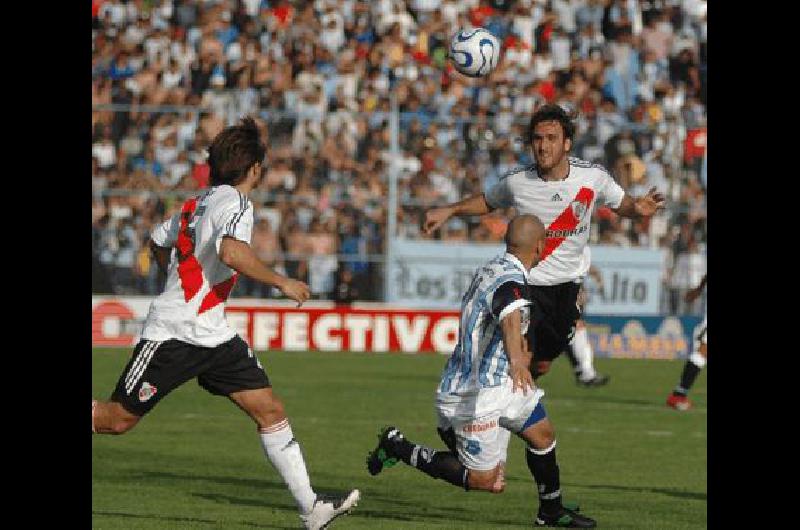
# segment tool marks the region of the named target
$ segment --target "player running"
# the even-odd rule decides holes
[[[583,252],[587,244],[592,213],[597,205],[608,206],[619,215],[632,218],[651,216],[664,205],[664,197],[653,188],[643,197],[635,198],[627,195],[602,166],[568,156],[575,132],[575,126],[565,111],[558,105],[544,105],[533,114],[528,133],[536,164],[509,172],[494,186],[485,193],[471,196],[461,202],[428,210],[423,225],[424,232],[429,235],[453,216],[483,215],[497,208],[515,207],[518,213],[536,215],[546,225],[546,240],[540,263],[528,275],[532,299],[540,308],[544,316],[543,331],[536,336],[529,334],[531,350],[537,352],[532,372],[535,378],[547,372],[553,359],[566,349],[572,339],[580,314],[577,299],[581,283],[591,264]]]
[[[265,455],[282,477],[297,504],[302,522],[307,529],[322,529],[338,516],[351,510],[360,498],[358,489],[341,498],[327,498],[313,491],[299,444],[295,439],[281,401],[272,391],[270,382],[257,357],[228,324],[224,315],[225,302],[239,274],[277,288],[300,305],[310,297],[309,287],[304,283],[273,272],[259,260],[250,246],[253,223],[253,207],[246,195],[259,184],[266,149],[253,118],[244,118],[240,125],[226,128],[213,141],[209,149],[210,188],[200,195],[185,202],[180,213],[155,228],[151,235],[151,246],[159,266],[168,273],[165,291],[151,303],[141,337],[108,402],[92,401],[92,432],[102,434],[125,434],[163,398],[179,386],[196,377],[200,386],[212,394],[226,396],[254,420]]]
[[[685,363],[679,383],[668,397],[666,402],[667,406],[681,411],[685,411],[691,408],[692,404],[687,395],[697,376],[706,364],[707,360],[707,315],[704,315],[704,319],[697,329],[694,338],[693,351]],[[685,294],[685,301],[690,304],[701,294],[706,285],[707,275],[704,275],[699,285]]]
[[[450,451],[435,450],[410,442],[396,427],[387,427],[380,435],[378,446],[367,457],[369,474],[376,475],[399,460],[433,477],[466,489],[501,493],[504,488],[501,457],[505,452],[508,440],[502,434],[511,431],[527,442],[526,460],[538,488],[540,505],[535,522],[537,526],[593,528],[596,522],[564,506],[561,497],[559,468],[556,461],[554,429],[541,402],[544,392],[533,384],[530,370],[531,354],[527,351],[524,335],[528,327],[537,327],[542,318],[538,304],[527,297],[527,271],[537,263],[544,249],[544,226],[534,215],[519,215],[510,222],[506,236],[507,252],[501,257],[494,258],[476,272],[462,300],[458,342],[443,372],[436,399],[440,434]]]

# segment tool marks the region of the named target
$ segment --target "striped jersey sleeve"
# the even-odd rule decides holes
[[[221,244],[222,238],[226,236],[231,237],[244,242],[250,245],[252,233],[254,216],[252,203],[247,198],[238,193],[219,205],[220,210],[217,216],[214,217],[215,228],[218,235],[217,242],[217,248]]]
[[[158,224],[151,232],[151,239],[158,247],[171,248],[177,240],[180,224],[180,214],[176,214],[162,223]]]
[[[603,204],[611,208],[618,208],[621,204],[625,194],[624,190],[602,166],[595,166],[598,170],[599,175],[596,187],[598,195],[598,200]]]

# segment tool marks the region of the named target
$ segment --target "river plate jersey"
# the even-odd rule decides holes
[[[197,346],[214,347],[233,338],[236,333],[228,324],[224,315],[224,303],[236,282],[237,274],[220,260],[219,251],[223,236],[228,236],[249,244],[251,240],[253,221],[253,208],[251,202],[234,187],[221,185],[209,189],[199,196],[188,200],[183,204],[181,212],[156,227],[150,237],[156,245],[172,249],[165,289],[151,304],[141,337],[154,342],[175,339]]]
[[[462,299],[458,342],[444,369],[438,393],[469,393],[503,384],[508,377],[509,360],[504,348],[502,337],[501,321],[515,310],[520,309],[522,313],[522,335],[526,332],[531,319],[530,304],[524,266],[514,255],[508,253],[495,258],[477,270],[468,289]]]
[[[529,282],[533,285],[555,285],[580,279],[588,272],[590,261],[583,251],[588,242],[591,217],[597,204],[614,208],[620,207],[625,192],[603,167],[577,158],[569,157],[569,175],[562,181],[544,181],[538,175],[535,164],[513,170],[502,177],[498,183],[486,192],[485,198],[491,208],[515,207],[519,214],[534,214],[541,220],[546,229],[546,243],[541,262],[529,272]]]

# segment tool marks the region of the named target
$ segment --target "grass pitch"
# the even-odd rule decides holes
[[[301,444],[315,491],[340,492],[356,486],[363,494],[357,510],[333,523],[333,529],[486,529],[531,527],[538,501],[525,461],[522,442],[514,436],[510,446],[506,491],[500,495],[463,491],[400,464],[373,478],[363,464],[381,426],[391,423],[400,427],[412,441],[443,449],[435,430],[434,393],[446,356],[268,352],[259,354],[275,390],[284,402],[296,437]],[[696,407],[685,414],[664,407],[665,398],[678,380],[684,361],[596,360],[598,369],[613,376],[607,388],[588,389],[576,387],[566,359],[558,359],[551,372],[538,381],[546,393],[544,404],[556,428],[562,488],[567,500],[580,502],[583,512],[597,520],[599,529],[698,529],[707,527],[706,375],[701,373],[690,395]],[[126,436],[93,436],[93,527],[100,529],[151,529],[191,528],[206,529],[299,528],[294,502],[276,472],[265,460],[253,423],[228,400],[207,394],[193,380],[167,397]],[[131,350],[94,350],[93,355],[93,396],[104,399],[110,394]]]

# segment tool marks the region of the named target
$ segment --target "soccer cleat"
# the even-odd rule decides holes
[[[594,387],[603,386],[607,384],[610,380],[610,376],[604,375],[598,373],[590,379],[586,380],[581,379],[580,377],[576,378],[576,381],[579,386],[590,387]]]
[[[349,513],[357,504],[360,498],[360,493],[358,489],[354,489],[347,495],[338,497],[322,495],[317,495],[313,508],[308,514],[300,516],[306,529],[309,530],[321,530],[327,528],[333,520],[341,515]]]
[[[382,470],[393,466],[398,462],[398,458],[391,452],[391,442],[395,439],[402,439],[403,435],[397,428],[390,426],[384,428],[378,436],[379,440],[376,448],[368,454],[366,462],[369,473],[373,476],[379,474]]]
[[[672,393],[667,397],[666,405],[672,408],[680,411],[684,411],[689,410],[692,406],[692,402],[685,396]]]
[[[540,509],[535,520],[535,526],[555,527],[576,528],[594,528],[597,526],[596,521],[588,517],[581,515],[574,510],[569,509],[562,505],[555,513],[551,514],[545,513]]]

